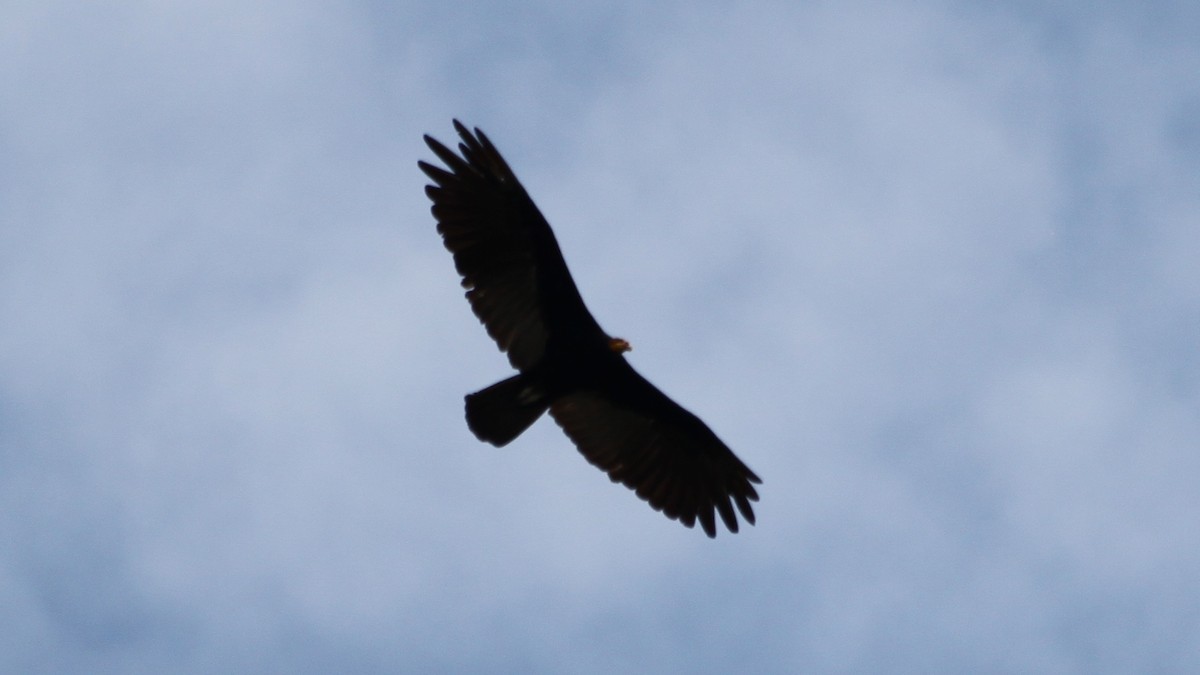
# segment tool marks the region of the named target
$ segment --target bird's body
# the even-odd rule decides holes
[[[420,168],[437,184],[425,188],[445,244],[453,255],[473,310],[519,373],[465,398],[468,425],[478,438],[501,447],[512,441],[547,410],[590,462],[633,490],[655,508],[691,528],[698,519],[708,536],[715,536],[714,511],[733,533],[739,529],[733,505],[751,525],[755,520],[750,502],[759,499],[753,484],[761,482],[701,420],[671,400],[632,368],[623,356],[629,343],[607,335],[589,312],[567,268],[551,228],[493,145],[478,128],[473,133],[455,120],[461,141],[458,155],[427,135],[425,141],[448,169],[419,161]]]

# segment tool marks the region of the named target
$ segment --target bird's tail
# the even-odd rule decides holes
[[[466,396],[466,417],[469,428],[479,439],[500,447],[512,441],[536,421],[548,408],[547,401],[519,374]]]

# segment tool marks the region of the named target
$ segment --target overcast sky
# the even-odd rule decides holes
[[[3,3],[0,21],[0,671],[65,673],[412,672],[1197,673],[1200,668],[1200,4],[1185,2],[1028,3],[410,2]],[[502,450],[477,442],[464,425],[461,397],[511,372],[470,311],[423,197],[424,132],[451,141],[454,116],[488,132],[549,218],[585,298],[606,331],[632,341],[631,363],[714,429],[763,480],[757,526],[712,540],[663,517],[589,465],[548,419]]]

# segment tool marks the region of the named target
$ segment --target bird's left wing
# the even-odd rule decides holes
[[[637,380],[629,380],[624,389],[628,396],[610,391],[584,390],[563,396],[551,405],[550,413],[589,462],[606,472],[613,481],[626,485],[655,509],[690,528],[698,519],[709,538],[716,535],[714,511],[734,534],[739,530],[734,505],[748,523],[753,524],[756,519],[750,502],[759,500],[754,484],[762,482],[703,422],[674,402],[630,368],[629,373]]]

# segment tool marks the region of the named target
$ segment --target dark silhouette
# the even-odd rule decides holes
[[[756,522],[751,503],[759,498],[753,484],[762,482],[699,418],[679,406],[635,371],[622,356],[630,344],[606,334],[587,309],[566,266],[552,230],[498,151],[479,129],[472,132],[455,119],[454,125],[461,139],[457,154],[426,134],[425,141],[447,169],[420,161],[419,166],[435,184],[425,187],[445,245],[452,254],[472,309],[519,373],[465,398],[467,424],[477,437],[499,447],[510,443],[547,410],[588,460],[669,517],[691,528],[698,519],[709,538],[716,535],[714,510],[732,533],[739,531],[733,504],[749,524]]]

